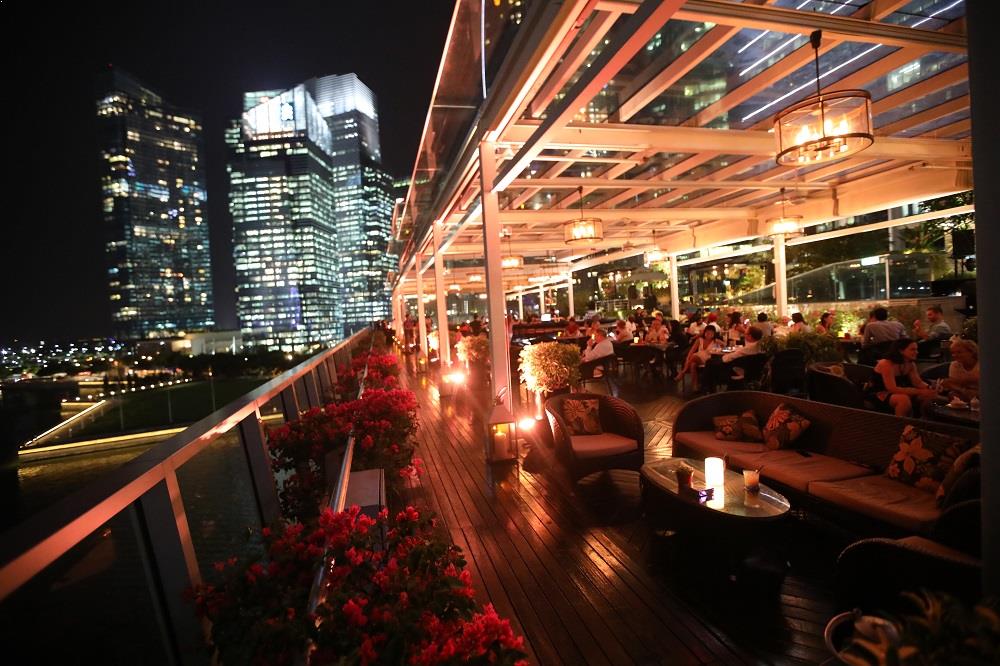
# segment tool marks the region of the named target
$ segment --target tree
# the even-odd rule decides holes
[[[930,220],[906,227],[901,230],[900,234],[906,245],[906,252],[931,252],[943,249],[943,243],[946,235],[956,230],[964,230],[973,228],[975,219],[974,212],[942,218]],[[921,212],[931,212],[943,210],[974,203],[974,192],[970,190],[920,203]]]

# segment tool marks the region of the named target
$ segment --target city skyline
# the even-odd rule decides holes
[[[23,222],[8,226],[9,249],[0,265],[0,298],[7,311],[0,322],[0,340],[61,339],[112,335],[101,237],[100,168],[94,103],[97,77],[110,64],[121,67],[177,105],[203,116],[216,323],[220,327],[235,327],[235,278],[232,263],[232,223],[227,208],[224,134],[229,121],[239,114],[242,91],[271,89],[329,72],[356,72],[382,100],[382,158],[388,172],[397,178],[408,177],[438,65],[438,49],[413,49],[414,41],[442,44],[453,6],[395,6],[390,14],[373,6],[311,6],[309,22],[260,21],[267,5],[241,4],[237,12],[222,6],[174,5],[165,14],[162,7],[111,4],[105,8],[105,32],[116,39],[94,39],[73,29],[77,13],[82,20],[84,8],[69,8],[63,21],[50,25],[34,8],[12,8],[12,18],[21,18],[26,40],[11,55],[17,86],[34,103],[30,114],[10,104],[4,110],[16,149],[37,176],[19,182],[14,215]],[[56,155],[63,170],[58,185],[44,174]],[[363,24],[380,26],[378,40],[356,27]]]

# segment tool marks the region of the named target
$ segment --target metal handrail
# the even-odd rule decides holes
[[[311,377],[314,382],[322,383],[322,373],[317,371],[325,364],[327,384],[332,386],[333,378],[329,364],[337,356],[354,348],[369,331],[364,329],[334,347],[316,355],[212,413],[171,438],[160,443],[123,466],[38,513],[27,521],[8,530],[0,541],[0,602],[5,599],[86,538],[108,520],[125,510],[161,482],[166,481],[169,491],[172,482],[176,486],[176,471],[206,448],[218,437],[251,418],[259,425],[259,408],[280,395],[290,394],[291,404],[299,405],[294,391],[296,383]],[[315,383],[311,392],[306,384],[306,403],[316,403],[317,387]]]
[[[329,507],[336,513],[343,511],[345,507],[348,486],[356,438],[352,427],[344,451],[341,467],[336,486],[329,502]],[[328,559],[328,547],[325,548],[310,591],[307,608],[309,615],[314,613],[321,599],[324,579],[326,572],[325,564]],[[369,357],[366,361],[359,380],[357,399],[361,399],[364,393],[370,359],[370,354],[374,345],[374,335],[369,346]]]

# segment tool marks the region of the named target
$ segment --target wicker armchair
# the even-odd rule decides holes
[[[622,469],[639,470],[644,463],[644,432],[643,425],[636,411],[625,401],[606,395],[587,393],[552,396],[546,403],[545,408],[557,453],[566,466],[574,482],[595,472],[611,469]],[[595,399],[599,401],[599,412],[603,435],[574,436],[570,434],[563,416],[563,403],[571,399]]]

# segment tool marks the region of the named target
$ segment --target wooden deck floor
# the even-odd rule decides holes
[[[622,471],[595,475],[570,485],[546,442],[527,446],[517,466],[485,464],[483,415],[489,393],[464,389],[454,396],[440,397],[433,374],[406,376],[403,382],[416,392],[420,405],[419,452],[428,470],[416,494],[440,516],[453,541],[464,550],[482,602],[490,602],[525,636],[534,664],[641,664],[820,663],[828,657],[822,642],[822,628],[833,613],[831,574],[839,545],[803,517],[790,522],[785,538],[790,567],[777,584],[761,589],[737,584],[726,575],[699,567],[680,570],[671,563],[640,511],[638,473]],[[620,393],[638,409],[646,425],[646,461],[670,455],[672,418],[683,403],[669,387],[639,392],[622,387]]]

